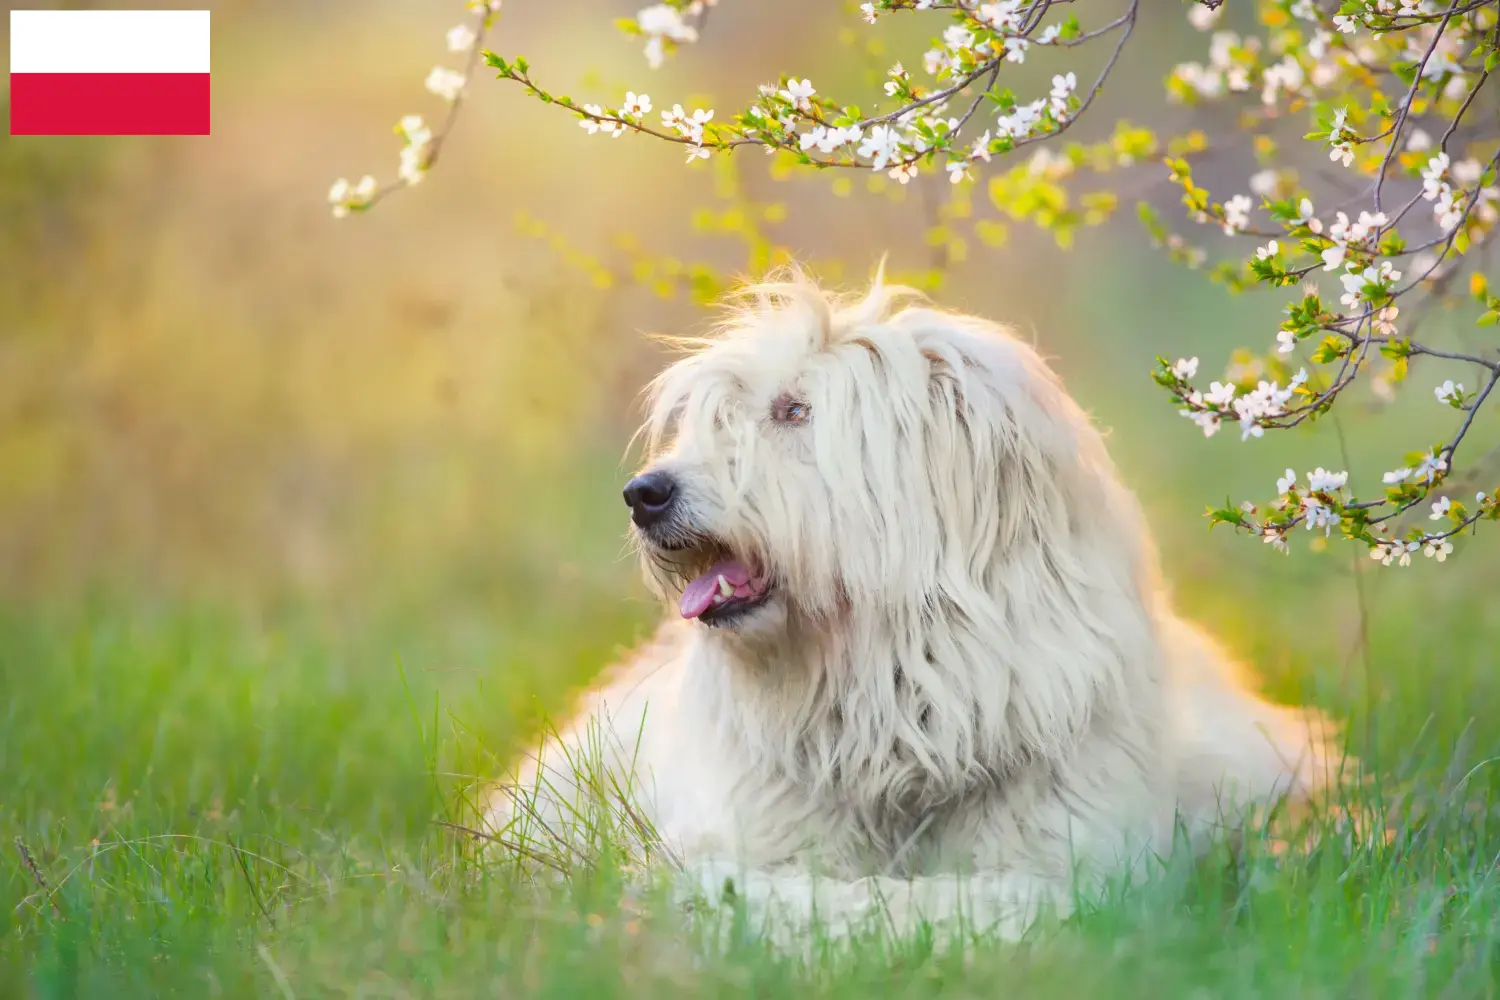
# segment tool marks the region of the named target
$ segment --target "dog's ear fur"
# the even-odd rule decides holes
[[[1003,575],[1023,555],[1034,556],[1052,574],[1078,579],[1114,577],[1122,582],[1154,571],[1146,526],[1136,499],[1122,484],[1098,431],[1036,351],[1002,327],[973,317],[925,309],[907,309],[891,320],[912,330],[928,366],[932,442],[927,469],[952,542],[967,540],[965,559],[974,571]]]

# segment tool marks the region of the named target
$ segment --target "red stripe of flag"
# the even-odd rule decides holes
[[[210,74],[204,73],[15,73],[11,74],[10,134],[20,135],[210,135]]]

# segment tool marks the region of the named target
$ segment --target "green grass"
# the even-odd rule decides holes
[[[645,624],[645,609],[624,604],[581,636],[570,614],[515,616],[453,642],[359,629],[340,634],[306,617],[271,621],[227,612],[111,601],[0,615],[0,673],[6,694],[0,730],[0,825],[6,857],[0,891],[7,928],[0,942],[0,993],[33,996],[491,996],[830,995],[1255,996],[1490,995],[1500,942],[1494,778],[1500,691],[1488,594],[1451,587],[1374,594],[1370,610],[1371,686],[1340,679],[1337,641],[1294,642],[1278,625],[1306,616],[1306,597],[1281,580],[1282,598],[1251,582],[1259,642],[1249,642],[1279,690],[1317,699],[1354,718],[1351,740],[1369,757],[1370,797],[1387,805],[1393,839],[1369,848],[1331,837],[1310,852],[1275,858],[1262,844],[1163,872],[1150,886],[1123,893],[1018,947],[980,941],[964,956],[870,938],[806,961],[773,956],[748,936],[711,950],[680,930],[658,903],[622,905],[621,879],[606,867],[546,892],[524,886],[506,867],[478,865],[472,847],[442,826],[467,775],[492,773],[545,709]],[[1306,585],[1326,595],[1334,588],[1325,578]]]

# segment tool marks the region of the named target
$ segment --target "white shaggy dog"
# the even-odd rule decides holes
[[[880,285],[856,300],[829,296],[795,273],[786,282],[753,287],[716,336],[699,341],[652,384],[646,469],[625,488],[647,581],[680,615],[594,692],[582,714],[525,761],[515,781],[493,799],[488,822],[505,840],[574,837],[582,798],[629,789],[631,819],[712,893],[730,876],[741,899],[843,930],[874,911],[899,929],[955,917],[1016,935],[1046,906],[1065,911],[1079,889],[1169,851],[1179,829],[1192,836],[1288,795],[1303,799],[1327,781],[1333,757],[1320,719],[1261,701],[1214,642],[1174,613],[1159,581],[1156,555],[1136,500],[1119,479],[1098,432],[1036,353],[1000,326],[917,304],[913,292]]]

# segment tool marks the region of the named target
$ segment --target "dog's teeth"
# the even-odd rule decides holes
[[[733,594],[735,590],[734,586],[729,583],[724,575],[719,575],[717,581],[718,593],[721,598],[727,598]]]

